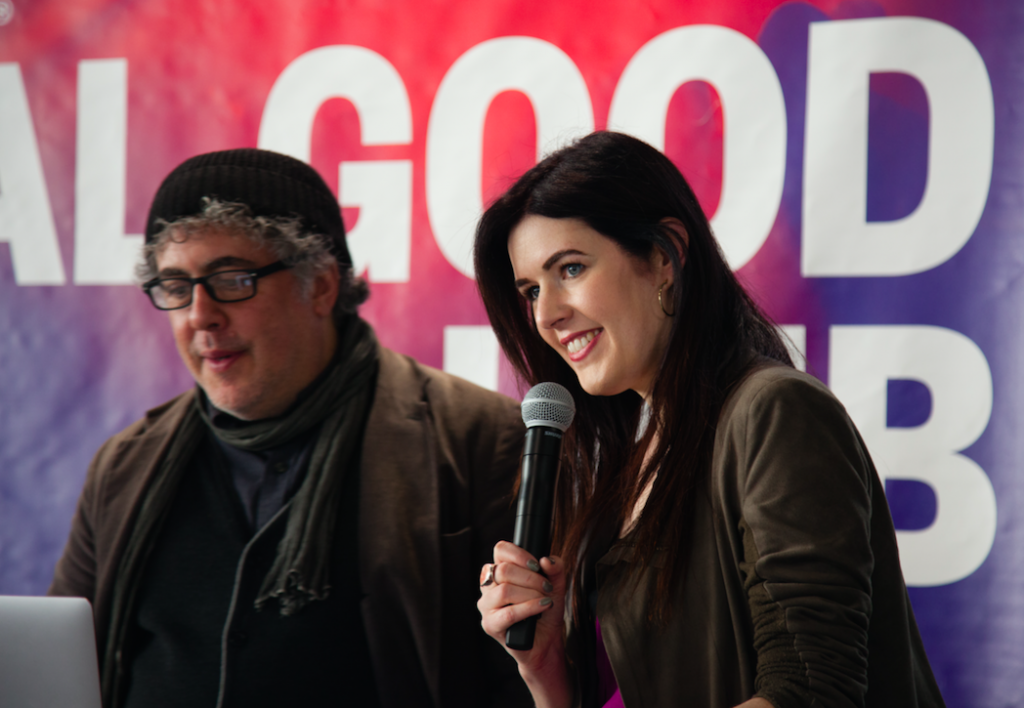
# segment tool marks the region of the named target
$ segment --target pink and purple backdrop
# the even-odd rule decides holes
[[[307,158],[339,193],[357,260],[372,284],[372,297],[362,310],[386,345],[515,395],[515,386],[497,355],[467,264],[466,242],[481,206],[544,153],[583,132],[612,125],[662,146],[691,180],[739,276],[806,355],[806,367],[835,389],[861,428],[886,481],[913,603],[933,666],[950,707],[1024,706],[1024,475],[1020,475],[1024,347],[1024,5],[1011,1],[910,0],[782,2],[774,0],[574,0],[557,3],[265,0],[0,0],[0,594],[42,594],[62,547],[89,459],[103,439],[192,383],[174,351],[164,318],[131,283],[131,267],[149,201],[163,176],[183,159],[208,150],[259,145]]]

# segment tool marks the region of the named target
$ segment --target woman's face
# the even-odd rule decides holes
[[[646,398],[650,390],[670,335],[671,321],[659,305],[659,289],[664,283],[666,294],[673,279],[672,265],[666,254],[656,247],[649,263],[636,258],[579,219],[555,219],[529,214],[512,231],[507,246],[519,293],[531,303],[536,326],[542,337],[574,369],[584,390],[591,395],[615,395],[630,388]]]

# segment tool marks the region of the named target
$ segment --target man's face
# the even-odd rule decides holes
[[[203,286],[195,285],[190,306],[168,312],[178,351],[194,378],[216,407],[244,420],[257,420],[282,414],[298,395],[328,364],[334,352],[336,335],[331,313],[338,291],[338,272],[333,269],[318,275],[309,297],[304,297],[299,283],[291,271],[285,270],[260,278],[255,297],[244,301],[224,303],[213,300]],[[183,242],[169,242],[158,252],[156,260],[160,277],[199,277],[226,270],[256,269],[277,260],[268,249],[258,246],[247,237],[213,229],[193,234]]]

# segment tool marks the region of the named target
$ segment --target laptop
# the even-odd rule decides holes
[[[81,598],[10,596],[0,596],[0,707],[9,708],[101,708],[101,701],[92,611],[89,601]]]

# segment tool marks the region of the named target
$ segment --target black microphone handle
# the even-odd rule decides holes
[[[513,542],[538,559],[549,555],[555,484],[559,462],[562,432],[552,427],[536,426],[527,429],[522,466],[522,474]],[[533,616],[511,626],[506,632],[506,644],[510,649],[529,650],[533,645],[537,616]]]

